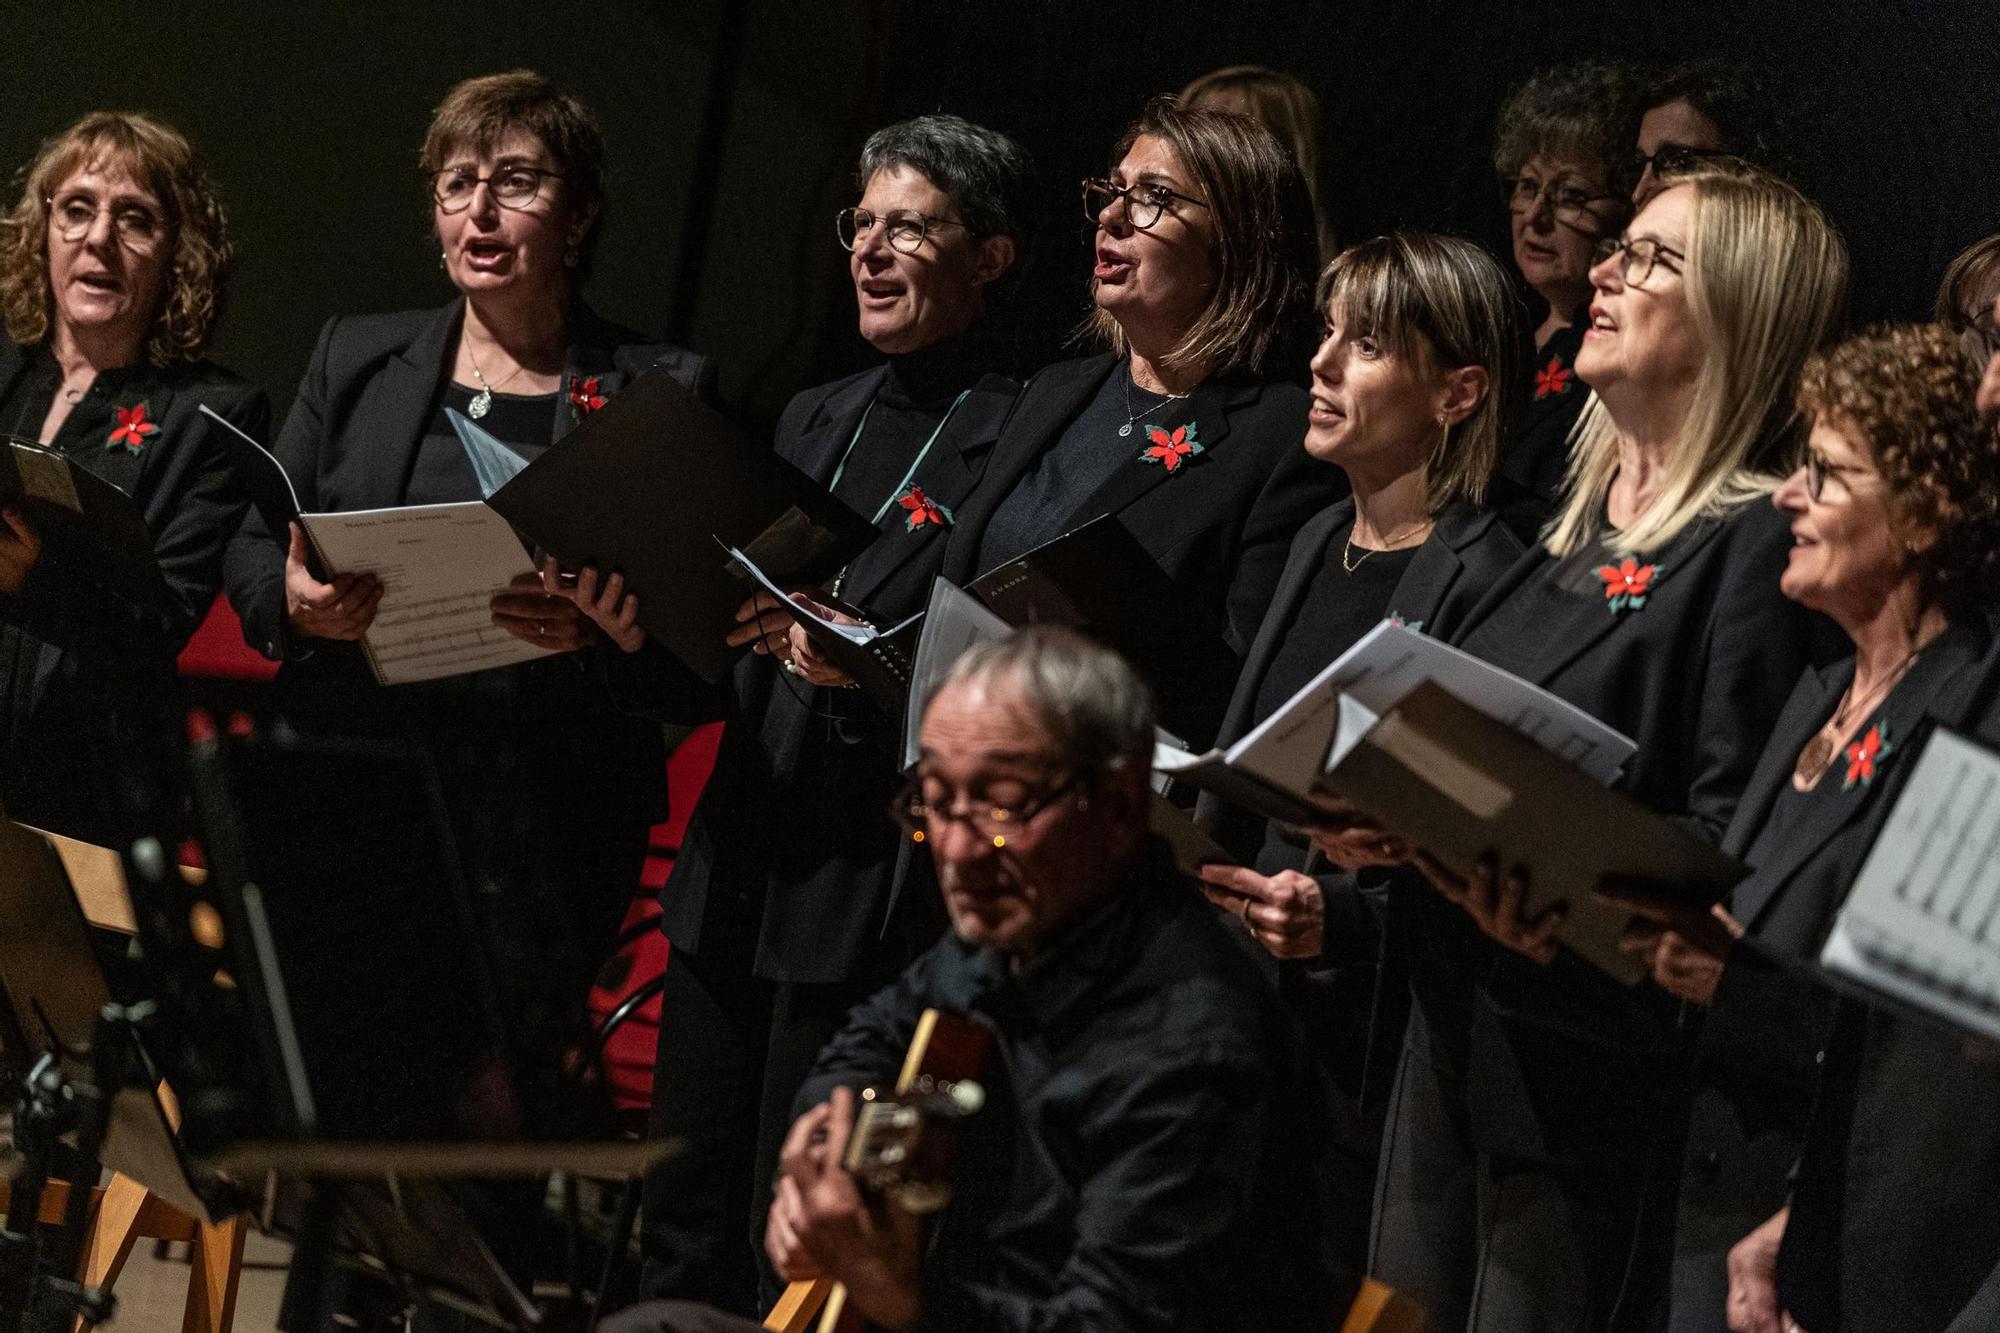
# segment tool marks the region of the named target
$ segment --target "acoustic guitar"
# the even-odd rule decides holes
[[[922,1013],[894,1090],[864,1089],[842,1164],[865,1193],[893,1201],[920,1216],[941,1210],[949,1200],[960,1126],[984,1106],[985,1094],[979,1080],[991,1034],[972,1020],[932,1008]],[[845,1287],[827,1278],[791,1283],[762,1324],[774,1333],[805,1333],[818,1315],[817,1333],[867,1333],[874,1327],[847,1305]]]

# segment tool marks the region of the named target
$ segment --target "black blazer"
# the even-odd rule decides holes
[[[1838,759],[1805,814],[1732,895],[1730,906],[1749,934],[1728,960],[1701,1031],[1678,1216],[1673,1302],[1676,1328],[1725,1327],[1728,1249],[1784,1205],[1809,1118],[1836,1006],[1834,996],[1796,963],[1816,957],[1834,918],[1933,726],[1933,710],[1990,646],[1984,624],[1956,625],[1932,645],[1877,710],[1896,746],[1878,779],[1843,790]],[[1799,753],[1836,707],[1853,676],[1852,658],[1802,677],[1770,738],[1722,845],[1731,855],[1744,856],[1755,846],[1780,794],[1788,787]]]
[[[1199,423],[1204,451],[1175,472],[1137,463],[1141,440],[1133,436],[1133,463],[1116,471],[1071,517],[1070,529],[1104,514],[1116,515],[1240,653],[1263,618],[1292,540],[1303,523],[1346,491],[1344,473],[1307,455],[1302,446],[1308,403],[1303,389],[1289,382],[1224,374],[1202,384],[1190,395],[1186,413]],[[1120,360],[1105,353],[1052,365],[1029,380],[1002,431],[986,474],[961,507],[947,544],[942,574],[961,585],[985,572],[977,566],[982,535],[1000,505],[1092,399]]]
[[[1203,794],[1195,818],[1262,875],[1288,868],[1315,874],[1325,905],[1325,946],[1319,960],[1281,964],[1280,985],[1338,1089],[1371,1111],[1388,1085],[1407,1010],[1407,984],[1401,967],[1384,966],[1390,919],[1405,919],[1392,884],[1407,877],[1381,873],[1354,875],[1324,864],[1316,854],[1283,836],[1281,828]],[[1520,557],[1524,545],[1491,509],[1454,502],[1442,512],[1382,611],[1430,634],[1447,638],[1484,594]],[[1266,616],[1252,644],[1224,718],[1218,745],[1231,745],[1259,721],[1254,708],[1272,663],[1293,627],[1331,543],[1353,520],[1353,500],[1341,499],[1304,527],[1294,542]]]
[[[2000,1299],[2000,1119],[2000,1062],[1990,1044],[1910,1011],[1841,998],[1791,1198],[1791,1214],[1779,1259],[1779,1293],[1784,1305],[1808,1329],[1980,1333],[1993,1329]],[[2000,650],[1935,692],[1929,722],[2000,749]],[[1910,748],[1885,773],[1899,782],[1913,766],[1919,752]]]
[[[270,533],[254,507],[226,554],[227,588],[252,646],[283,663],[275,687],[282,709],[310,730],[416,739],[438,758],[462,844],[508,836],[549,822],[572,874],[586,875],[607,918],[633,890],[648,827],[666,815],[665,749],[659,726],[622,714],[613,704],[602,675],[603,647],[438,681],[378,687],[357,643],[302,639],[287,630],[284,613],[284,535]],[[402,505],[419,449],[448,382],[464,305],[455,302],[439,309],[331,319],[324,328],[274,452],[288,470],[304,510],[324,512]],[[619,328],[578,306],[573,312],[566,378],[595,376],[607,397],[650,366],[662,366],[700,393],[711,393],[714,373],[705,358]],[[510,814],[474,810],[469,797],[454,802],[455,779],[517,765],[503,800]],[[552,440],[568,431],[574,408],[554,413]],[[473,819],[496,822],[491,836],[469,832]],[[584,923],[586,940],[603,922]]]
[[[899,783],[900,718],[884,717],[855,691],[815,688],[780,672],[769,657],[744,656],[731,677],[724,740],[662,898],[663,928],[676,947],[698,954],[718,911],[749,912],[755,923],[754,975],[773,980],[812,983],[853,980],[876,950],[892,971],[930,939],[885,939],[900,898],[921,889],[903,885],[911,847],[886,812]],[[935,524],[909,529],[906,510],[891,505],[876,540],[853,560],[841,580],[841,597],[866,607],[875,623],[889,625],[922,611],[948,543]],[[911,480],[942,507],[957,512],[979,479],[1019,388],[1012,380],[990,374],[973,385]],[[776,451],[826,485],[887,372],[879,367],[799,394],[777,426]],[[936,921],[920,911],[912,932],[922,935]]]
[[[103,768],[113,755],[129,754],[172,702],[174,657],[206,615],[220,587],[222,552],[247,503],[216,427],[198,412],[202,403],[256,437],[268,433],[271,407],[264,391],[214,364],[202,362],[163,368],[140,366],[105,373],[65,426],[66,436],[102,401],[106,408],[144,406],[146,420],[159,426],[136,453],[93,433],[89,443],[57,443],[79,464],[130,495],[153,535],[154,551],[173,600],[165,619],[89,595],[50,561],[38,567],[17,596],[0,595],[0,620],[13,627],[6,635],[11,671],[0,665],[6,699],[4,801],[16,817],[80,836],[114,841],[128,829],[104,804],[111,784]],[[0,340],[0,402],[30,390],[33,350]],[[0,424],[32,440],[42,424],[38,419]]]

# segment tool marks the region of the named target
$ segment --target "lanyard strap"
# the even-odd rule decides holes
[[[959,394],[917,454],[900,481],[885,499],[870,521],[871,525],[879,525],[889,509],[906,490],[918,469],[956,411],[972,391],[968,388]],[[876,401],[872,398],[855,429],[829,484],[828,490],[836,489],[842,477],[849,458],[860,439]]]

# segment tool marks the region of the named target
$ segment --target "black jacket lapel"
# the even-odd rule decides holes
[[[1423,630],[1433,623],[1466,566],[1461,552],[1481,539],[1497,520],[1497,513],[1454,502],[1439,515],[1432,537],[1423,543],[1396,586],[1388,613],[1412,629]]]
[[[1751,894],[1733,907],[1738,919],[1750,928],[1780,894],[1789,879],[1842,829],[1880,806],[1879,793],[1897,789],[1883,780],[1880,768],[1867,784],[1820,794],[1795,828],[1788,829],[1773,858],[1754,875]],[[1955,628],[1929,647],[1857,736],[1876,726],[1882,727],[1891,748],[1887,756],[1899,764],[1914,764],[1923,736],[1924,720],[1935,697],[1983,646],[1983,636]],[[1853,679],[1851,663],[1838,668],[1828,681],[1832,698],[1820,697],[1820,709],[1799,720],[1808,729],[1777,756],[1782,768],[1770,789],[1775,798],[1776,782],[1788,782],[1792,762],[1817,722],[1824,722],[1838,693]],[[1820,783],[1844,786],[1845,756],[1836,756]]]
[[[1606,604],[1580,604],[1571,624],[1551,627],[1544,646],[1544,654],[1527,679],[1542,686],[1631,617],[1644,614],[1644,608],[1611,611]],[[1722,530],[1722,520],[1702,520],[1660,551],[1638,562],[1658,566],[1648,595],[1655,595],[1692,561],[1699,551]]]
[[[454,345],[463,314],[463,303],[456,302],[436,312],[402,353],[388,359],[356,409],[349,435],[380,451],[380,462],[367,468],[351,509],[393,508],[402,504],[418,450],[440,389],[449,374],[448,355]]]
[[[878,526],[882,534],[851,563],[842,596],[861,604],[918,553],[949,539],[949,524],[956,521],[958,509],[981,478],[981,456],[991,450],[1017,394],[1019,386],[1001,375],[984,376],[960,403],[911,480],[930,501],[952,514],[945,529],[930,524],[909,528],[910,511],[892,503]]]
[[[958,516],[944,560],[943,573],[948,580],[963,584],[981,572],[975,568],[981,538],[987,522],[1046,450],[1054,445],[1071,420],[1082,410],[1117,365],[1118,357],[1106,353],[1046,368],[1024,388],[1002,428],[980,484]]]
[[[1101,515],[1116,515],[1155,488],[1168,482],[1198,486],[1206,457],[1220,447],[1229,433],[1229,413],[1241,402],[1257,398],[1262,386],[1254,380],[1207,381],[1191,392],[1184,411],[1174,416],[1191,424],[1202,453],[1188,456],[1171,473],[1164,464],[1142,461],[1149,442],[1148,429],[1142,424],[1125,442],[1129,447],[1129,456],[1074,513],[1068,526],[1072,528]]]
[[[828,395],[815,410],[810,423],[782,453],[785,458],[824,486],[829,486],[849,443],[887,374],[887,366],[861,376]]]
[[[1226,746],[1241,738],[1252,725],[1251,715],[1265,676],[1282,644],[1297,620],[1302,602],[1322,564],[1331,536],[1347,527],[1353,519],[1352,498],[1340,500],[1302,529],[1288,556],[1270,604],[1249,649],[1217,737],[1217,745]]]

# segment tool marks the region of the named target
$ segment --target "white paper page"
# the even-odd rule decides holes
[[[1315,740],[1321,773],[1339,761],[1373,722],[1424,681],[1434,681],[1465,703],[1500,721],[1609,786],[1637,747],[1631,740],[1550,693],[1448,645],[1385,620],[1366,634],[1278,710],[1229,749],[1230,761],[1292,786],[1296,766]]]
[[[885,632],[872,626],[863,624],[846,624],[834,621],[820,615],[809,605],[803,605],[791,599],[786,591],[770,579],[754,561],[737,548],[729,547],[729,554],[762,588],[778,599],[789,602],[806,618],[827,631],[862,647],[866,647]]]
[[[2000,756],[1941,729],[1933,735],[1868,856],[1820,957],[1823,967],[1976,1031],[2000,1039]]]
[[[1006,639],[1014,629],[970,595],[939,577],[933,583],[914,660],[905,718],[903,768],[907,771],[919,758],[922,714],[959,656],[979,643]]]
[[[270,467],[284,480],[286,488],[291,496],[293,513],[303,510],[298,500],[295,487],[283,466],[269,450],[219,413],[202,403],[198,405],[199,411],[254,448],[258,454],[269,461]]]
[[[507,665],[548,655],[551,651],[517,638],[492,623],[489,602],[515,576],[533,571],[532,561],[510,525],[482,501],[302,516],[304,523],[328,568],[343,573],[373,573],[385,588],[366,642],[383,685],[413,682]]]

